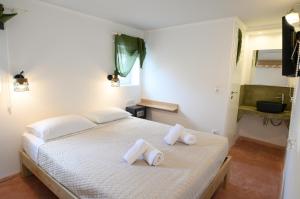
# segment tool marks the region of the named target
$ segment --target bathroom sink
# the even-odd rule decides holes
[[[279,102],[263,101],[257,101],[256,104],[257,110],[262,112],[273,113],[282,113],[285,109],[287,105],[288,104],[283,104]]]

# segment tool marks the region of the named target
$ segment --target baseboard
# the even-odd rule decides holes
[[[16,176],[20,175],[20,172],[13,174],[6,177],[0,179],[0,183],[4,182],[16,177]]]
[[[274,144],[259,140],[252,138],[241,136],[238,137],[239,140],[243,140],[253,142],[264,146],[273,148],[281,150],[285,150],[287,148],[284,146],[282,146]]]

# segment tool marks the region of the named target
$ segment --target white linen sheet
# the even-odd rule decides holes
[[[38,159],[38,153],[39,147],[45,143],[45,141],[40,138],[39,138],[34,135],[30,133],[27,133],[25,132],[22,137],[23,143],[23,148],[25,152],[26,152],[29,157],[37,163]]]
[[[189,130],[185,130],[197,137],[197,144],[188,146],[181,143],[177,143],[172,146],[167,145],[163,139],[171,126],[145,120],[134,118],[129,118],[113,122],[70,136],[48,142],[39,146],[38,163],[41,167],[59,182],[80,198],[104,198],[133,199],[152,199],[156,198],[169,199],[194,199],[198,198],[211,181],[217,172],[228,152],[228,144],[227,139],[220,136]],[[127,164],[121,157],[131,145],[139,138],[143,138],[164,153],[165,159],[161,165],[156,167],[152,167],[142,160],[138,160],[135,164],[131,165]]]

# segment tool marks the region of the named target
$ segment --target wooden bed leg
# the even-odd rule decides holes
[[[22,177],[27,177],[33,175],[31,171],[22,163],[22,159],[21,162],[21,172],[20,173]]]

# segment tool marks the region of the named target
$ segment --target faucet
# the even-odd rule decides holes
[[[284,93],[281,93],[281,96],[275,97],[273,98],[276,98],[281,99],[281,103],[284,104],[284,101],[285,97]]]

